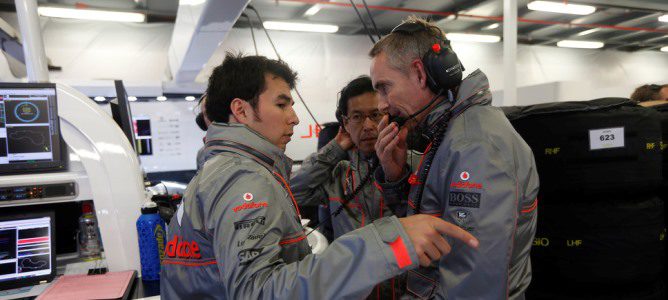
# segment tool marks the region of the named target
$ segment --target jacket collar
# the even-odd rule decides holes
[[[245,125],[237,123],[223,123],[213,122],[207,131],[206,138],[207,143],[214,141],[227,141],[240,144],[253,149],[263,156],[270,159],[273,163],[272,167],[284,178],[289,178],[291,169],[293,164],[292,160],[285,155],[284,151],[273,144],[260,134]],[[208,147],[205,151],[206,161],[216,153],[215,149],[209,149],[212,147]],[[248,156],[251,154],[240,152],[236,152],[242,155]]]
[[[445,115],[450,112],[454,117],[473,105],[490,105],[492,100],[491,93],[489,89],[489,82],[485,74],[479,68],[465,78],[460,85],[456,95],[451,103],[447,98],[436,105],[436,106],[418,126],[419,132],[428,132],[428,129],[432,127]]]

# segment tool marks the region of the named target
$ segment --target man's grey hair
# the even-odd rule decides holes
[[[410,34],[397,32],[386,35],[376,43],[370,51],[369,56],[373,58],[385,52],[392,67],[404,73],[408,73],[411,62],[416,59],[420,59],[429,51],[433,44],[437,43],[441,40],[445,40],[445,36],[442,30],[438,27],[422,18],[414,16],[411,16],[403,22],[407,22],[420,24],[426,28],[426,30],[421,30]]]

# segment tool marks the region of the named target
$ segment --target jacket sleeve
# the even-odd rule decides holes
[[[501,151],[488,141],[472,140],[464,140],[448,146],[442,145],[431,169],[438,172],[433,181],[428,182],[425,188],[425,197],[430,197],[432,201],[439,201],[443,210],[443,219],[457,225],[473,234],[480,242],[479,249],[473,249],[458,241],[448,239],[452,246],[452,252],[440,262],[440,274],[445,277],[440,281],[445,283],[444,290],[448,298],[457,299],[506,299],[508,291],[509,269],[515,231],[518,218],[518,181],[516,176],[514,159],[525,159],[516,157],[511,153]]]
[[[224,186],[208,217],[215,255],[221,278],[225,285],[227,299],[360,299],[366,297],[376,284],[417,266],[418,259],[412,244],[396,217],[384,218],[339,238],[322,253],[305,255],[298,261],[287,264],[283,257],[298,257],[293,247],[307,247],[304,252],[310,252],[307,245],[300,243],[305,237],[302,228],[293,224],[298,221],[292,205],[285,191],[268,177],[250,171],[234,175],[235,179]],[[235,227],[235,222],[248,223],[247,220],[263,220],[250,226]],[[299,228],[296,233],[290,232],[290,228]],[[243,200],[252,198],[252,202]]]
[[[346,152],[333,140],[322,148],[318,152],[308,156],[303,162],[300,169],[294,174],[290,181],[291,188],[296,201],[301,206],[324,204],[328,203],[327,185],[334,183],[335,179],[333,175],[333,170],[340,161],[346,158]]]

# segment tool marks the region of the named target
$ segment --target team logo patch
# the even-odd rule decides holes
[[[241,250],[238,254],[238,258],[241,265],[245,265],[250,263],[257,257],[262,253],[263,248],[251,248],[253,249],[249,249]]]
[[[468,189],[482,189],[483,187],[484,186],[480,183],[470,182],[460,181],[456,181],[458,182],[451,182],[450,186],[451,188]]]
[[[479,208],[481,201],[481,193],[454,192],[450,192],[448,196],[448,204],[451,206],[462,207]]]
[[[254,198],[252,193],[246,193],[243,195],[243,199],[248,202],[248,201],[252,201],[253,199]]]
[[[470,176],[469,172],[465,171],[460,173],[460,179],[464,181],[465,181],[469,180]]]
[[[251,209],[256,209],[266,207],[268,207],[268,203],[266,202],[247,202],[235,207],[234,206],[233,211],[236,213],[240,212],[239,211]]]
[[[470,210],[460,209],[453,212],[452,217],[454,221],[454,223],[464,230],[469,231],[469,232],[474,230],[473,223],[474,225],[473,214]]]
[[[186,241],[182,236],[174,235],[173,239],[167,242],[165,250],[165,256],[172,258],[193,259],[200,259],[201,255],[199,245],[194,241]]]
[[[234,226],[235,230],[251,228],[252,227],[256,224],[264,225],[265,223],[266,218],[263,216],[256,218],[234,222]]]

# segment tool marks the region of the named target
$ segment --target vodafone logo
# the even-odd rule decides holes
[[[243,199],[248,202],[253,200],[253,198],[254,198],[252,193],[246,193],[243,195]]]
[[[465,171],[460,173],[460,179],[464,181],[466,181],[470,179],[470,174],[467,172]]]

